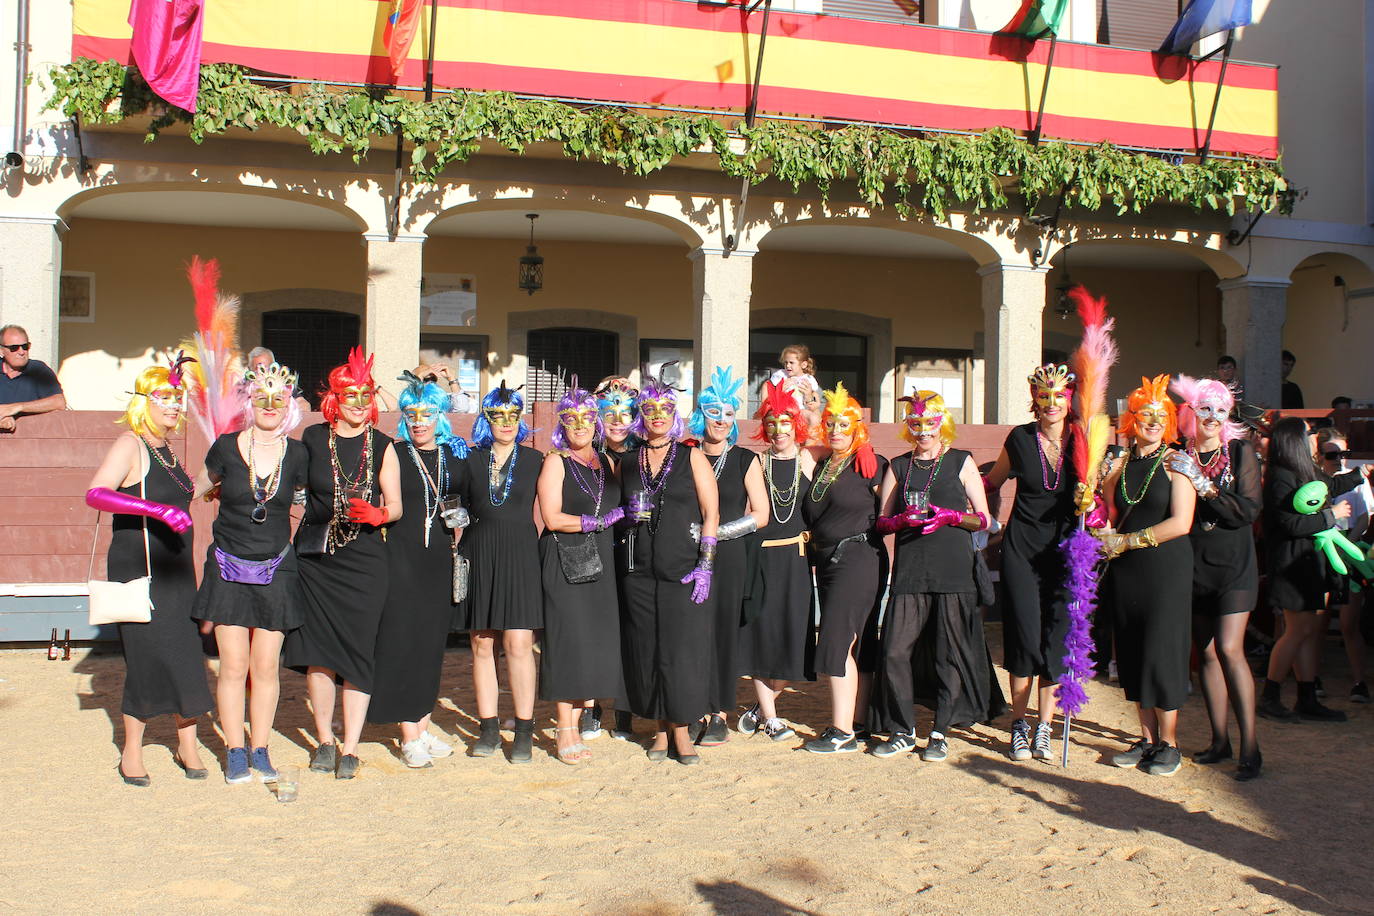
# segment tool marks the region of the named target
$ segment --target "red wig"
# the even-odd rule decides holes
[[[754,418],[760,421],[760,426],[754,435],[755,441],[768,442],[765,426],[767,418],[771,416],[777,418],[788,417],[792,422],[794,430],[794,437],[798,445],[805,445],[809,437],[809,431],[801,409],[793,395],[783,389],[783,385],[766,381],[763,400]]]
[[[375,393],[375,384],[372,373],[375,356],[371,355],[365,357],[361,348],[355,346],[350,352],[346,363],[331,370],[328,376],[328,388],[322,393],[321,412],[327,422],[332,425],[337,421],[339,414],[339,397],[348,387],[368,387],[373,389],[374,396],[369,409],[368,422],[375,425],[378,421],[379,411]]]

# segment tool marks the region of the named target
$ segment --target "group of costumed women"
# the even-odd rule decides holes
[[[502,748],[497,659],[504,654],[514,710],[511,762],[532,759],[535,697],[556,704],[554,756],[572,766],[588,761],[608,701],[617,738],[633,737],[633,715],[653,723],[648,758],[697,764],[698,749],[725,742],[739,677],[750,677],[755,701],[737,720],[736,730],[781,741],[795,736],[777,708],[787,683],[826,678],[831,721],[802,747],[816,753],[870,752],[944,760],[951,729],[989,721],[1007,709],[985,641],[980,607],[994,601],[981,549],[991,518],[986,495],[1013,478],[1017,488],[1002,546],[1001,599],[1011,697],[1010,757],[1048,758],[1071,618],[1061,544],[1084,516],[1108,562],[1102,586],[1123,690],[1139,710],[1140,738],[1112,762],[1162,776],[1178,771],[1177,714],[1189,691],[1189,649],[1197,647],[1212,738],[1199,763],[1231,759],[1226,709],[1233,707],[1240,731],[1238,779],[1260,775],[1253,682],[1242,652],[1246,620],[1258,597],[1253,524],[1265,509],[1273,604],[1291,618],[1266,690],[1273,716],[1335,717],[1314,698],[1303,616],[1323,606],[1333,583],[1313,538],[1343,516],[1320,496],[1293,501],[1302,486],[1322,480],[1299,420],[1276,425],[1264,493],[1255,449],[1230,420],[1232,396],[1223,383],[1186,377],[1156,376],[1131,393],[1117,430],[1128,446],[1089,481],[1075,479],[1074,374],[1067,365],[1043,365],[1029,376],[1034,421],[1014,428],[986,478],[956,441],[955,422],[939,394],[923,391],[902,399],[907,452],[890,461],[874,453],[861,407],[840,385],[824,394],[821,457],[812,456],[803,404],[780,384],[765,383],[756,451],[737,444],[742,382],[717,369],[685,425],[673,386],[647,375],[638,391],[623,377],[563,395],[548,455],[528,447],[523,398],[503,383],[483,399],[469,446],[451,430],[446,392],[407,373],[397,440],[378,432],[372,363],[359,351],[330,373],[320,423],[289,439],[300,419],[294,373],[276,363],[247,372],[238,388],[242,429],[219,436],[193,479],[166,443],[184,419],[188,383],[182,360],[141,372],[119,437],[92,482],[87,503],[114,516],[108,576],[120,582],[151,574],[153,622],[120,626],[126,658],[122,779],[147,786],[140,745],[148,717],[176,715],[179,764],[189,778],[206,778],[195,737],[196,718],[211,709],[196,620],[212,621],[221,661],[216,693],[230,783],[276,778],[268,751],[282,665],[306,675],[317,743],[310,769],[353,778],[364,723],[398,724],[404,762],[419,769],[454,750],[429,731],[449,632],[470,633],[477,725],[471,756],[492,756]],[[189,502],[200,495],[219,502],[199,590],[191,558]],[[1290,666],[1300,677],[1296,714],[1277,700]],[[925,746],[917,744],[915,705],[934,710]],[[289,518],[293,501],[306,507],[293,540]],[[342,735],[333,727],[341,687]]]

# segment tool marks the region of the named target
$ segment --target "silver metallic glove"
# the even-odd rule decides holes
[[[449,509],[442,512],[441,516],[446,527],[450,529],[462,529],[467,527],[471,521],[469,511],[462,507],[458,507],[453,509]]]
[[[1216,485],[1203,471],[1198,463],[1191,455],[1181,452],[1172,452],[1166,459],[1166,468],[1187,478],[1194,487],[1200,497],[1204,499],[1210,499],[1215,498],[1218,492]]]
[[[758,527],[757,522],[752,515],[746,515],[734,520],[720,524],[717,531],[717,541],[725,541],[736,539],[756,531]],[[694,542],[699,542],[701,533],[701,523],[694,522],[689,525],[690,536]]]

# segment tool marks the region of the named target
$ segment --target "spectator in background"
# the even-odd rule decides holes
[[[1349,410],[1353,409],[1353,401],[1350,397],[1344,396],[1337,396],[1331,400],[1331,408],[1334,410]]]
[[[1292,352],[1284,349],[1281,356],[1281,375],[1283,380],[1281,392],[1281,409],[1304,409],[1304,398],[1301,388],[1295,383],[1289,380],[1289,376],[1296,363],[1296,358]]]
[[[1223,355],[1218,358],[1216,366],[1216,379],[1224,383],[1232,395],[1233,401],[1238,405],[1244,398],[1244,387],[1237,377],[1237,363],[1233,356]]]
[[[260,346],[252,349],[248,355],[246,368],[256,373],[263,373],[271,366],[277,363],[273,350]],[[300,388],[296,388],[295,401],[303,413],[309,413],[314,409],[309,400],[299,393]]]
[[[66,409],[67,405],[61,386],[53,370],[41,361],[30,358],[31,344],[28,334],[22,327],[11,324],[0,328],[0,390],[0,432],[14,432],[19,414],[36,414]]]
[[[413,373],[423,381],[435,383],[444,388],[449,398],[448,412],[457,413],[476,413],[478,398],[477,393],[464,392],[457,381],[452,368],[442,363],[418,365]]]

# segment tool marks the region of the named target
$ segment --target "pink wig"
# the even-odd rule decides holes
[[[1227,414],[1228,419],[1223,421],[1220,435],[1223,447],[1233,439],[1244,438],[1246,434],[1245,427],[1229,419],[1230,412],[1234,406],[1234,396],[1223,382],[1213,379],[1199,379],[1181,373],[1170,383],[1170,390],[1183,401],[1178,411],[1178,430],[1190,441],[1197,440],[1198,426],[1195,407],[1207,404]]]

